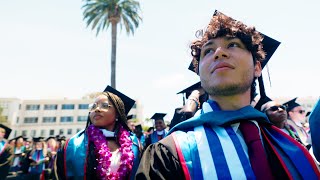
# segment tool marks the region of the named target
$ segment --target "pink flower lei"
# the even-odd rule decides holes
[[[115,180],[120,179],[124,179],[128,173],[130,173],[133,165],[134,155],[132,149],[132,143],[129,132],[127,131],[121,126],[118,134],[119,138],[119,143],[120,145],[119,152],[121,152],[120,165],[116,173],[110,173],[110,166],[111,162],[110,159],[112,155],[107,145],[108,143],[106,138],[100,130],[99,128],[94,126],[95,125],[90,125],[88,128],[89,141],[93,142],[95,146],[95,153],[98,163],[96,170],[99,179],[110,179]]]

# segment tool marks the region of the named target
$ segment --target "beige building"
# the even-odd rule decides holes
[[[0,106],[3,110],[2,114],[5,118],[6,122],[3,122],[12,129],[12,133],[10,134],[9,139],[22,135],[28,137],[36,137],[40,136],[45,137],[60,135],[69,138],[80,130],[85,128],[88,115],[88,105],[93,102],[93,99],[88,98],[80,99],[57,99],[27,100],[23,100],[15,98],[0,98]],[[142,107],[137,100],[136,103],[129,113],[132,114],[135,119],[142,120]]]

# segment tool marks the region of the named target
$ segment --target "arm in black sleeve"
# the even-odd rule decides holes
[[[64,146],[62,146],[57,152],[55,162],[54,168],[56,179],[63,180],[67,179],[66,178],[64,170],[65,169],[64,166]]]
[[[146,150],[140,162],[137,173],[135,178],[140,180],[145,179],[153,179],[151,180],[159,179],[163,179],[167,180],[174,179],[174,180],[185,179],[178,157],[172,136],[169,136],[156,143],[150,145]]]

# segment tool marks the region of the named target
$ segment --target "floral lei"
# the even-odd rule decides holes
[[[96,148],[95,149],[95,153],[98,163],[96,170],[98,175],[99,179],[124,179],[129,172],[131,172],[132,167],[133,165],[134,155],[132,149],[132,142],[129,136],[130,136],[129,132],[125,130],[122,126],[120,127],[119,136],[119,143],[120,145],[119,152],[121,152],[120,165],[116,173],[111,173],[110,170],[110,166],[111,162],[110,159],[112,155],[107,145],[108,143],[106,138],[100,130],[99,128],[94,126],[95,125],[90,125],[88,128],[89,141],[93,142]]]

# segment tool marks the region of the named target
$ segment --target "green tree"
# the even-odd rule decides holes
[[[120,25],[121,30],[123,25],[128,35],[131,33],[134,34],[134,30],[138,27],[140,22],[142,19],[139,14],[140,8],[140,3],[134,0],[86,0],[86,4],[83,6],[84,10],[84,19],[87,23],[87,27],[91,25],[92,30],[96,28],[96,36],[102,31],[107,29],[111,24],[111,33],[112,37],[111,46],[111,86],[116,89],[116,58],[117,36],[117,26]]]
[[[2,115],[3,109],[4,108],[0,107],[0,123],[7,123],[7,119],[6,116],[4,116]]]

